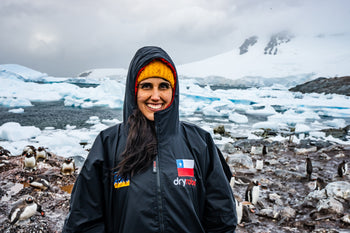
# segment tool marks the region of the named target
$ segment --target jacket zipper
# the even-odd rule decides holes
[[[160,232],[164,232],[164,223],[162,198],[161,187],[160,177],[159,158],[159,148],[158,146],[157,151],[158,151],[156,157],[155,166],[152,168],[155,169],[157,182],[157,193],[158,211],[159,222],[160,228]],[[159,135],[157,124],[155,124],[156,135]],[[159,137],[157,136],[158,141],[159,141]],[[157,144],[159,145],[158,142]]]
[[[154,167],[157,177],[157,196],[158,208],[158,212],[160,228],[160,232],[164,232],[164,228],[163,211],[162,197],[161,192],[160,176],[159,167],[159,161],[158,156],[157,154],[155,164],[156,166]]]

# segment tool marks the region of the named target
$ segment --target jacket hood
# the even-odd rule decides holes
[[[172,70],[174,74],[175,83],[172,103],[169,107],[161,111],[155,113],[155,124],[163,130],[167,130],[164,132],[174,132],[178,126],[179,120],[179,89],[177,72],[175,66],[175,65],[169,55],[161,48],[153,46],[147,46],[139,49],[135,54],[129,66],[127,77],[123,111],[123,120],[126,125],[128,118],[137,107],[135,88],[137,76],[140,70],[154,60],[159,59],[166,63]]]

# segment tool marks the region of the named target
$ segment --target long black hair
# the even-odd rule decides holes
[[[118,175],[124,178],[127,178],[129,174],[131,177],[136,174],[145,170],[152,162],[155,158],[157,153],[157,142],[154,124],[154,122],[147,119],[137,107],[133,112],[128,119],[128,123],[129,129],[126,143],[126,147],[124,151],[120,155],[121,160],[118,164],[116,168]]]

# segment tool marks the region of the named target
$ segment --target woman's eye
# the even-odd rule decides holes
[[[148,89],[152,88],[152,85],[149,83],[141,83],[140,86],[141,89]]]
[[[160,89],[169,89],[170,88],[170,84],[167,82],[163,82],[165,83],[161,83],[159,86]]]

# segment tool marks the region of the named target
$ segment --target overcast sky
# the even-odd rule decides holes
[[[350,1],[345,0],[175,0],[74,0],[0,0],[0,64],[19,64],[55,76],[74,76],[86,70],[96,68],[128,68],[131,59],[137,49],[145,45],[156,45],[164,48],[170,55],[177,65],[199,60],[228,51],[233,49],[233,42],[252,35],[267,35],[284,30],[288,30],[295,34],[306,33],[312,34],[349,32],[350,18]]]

